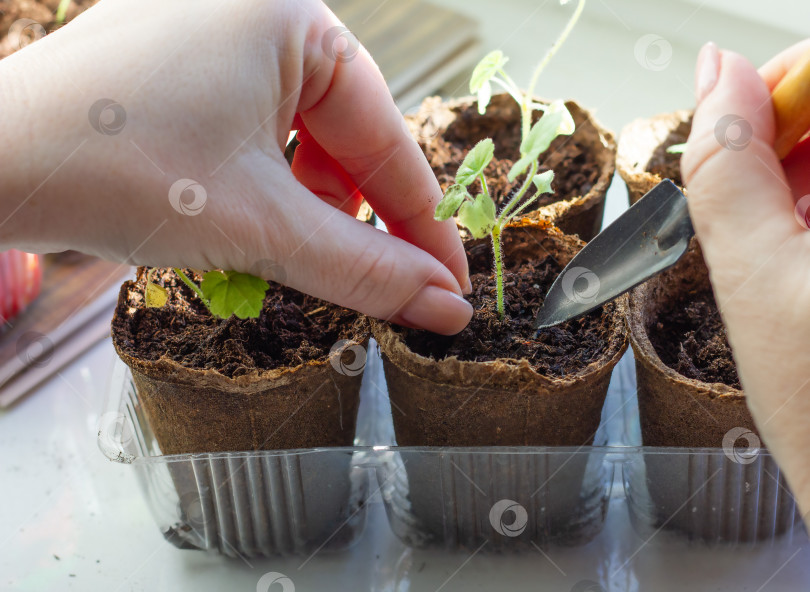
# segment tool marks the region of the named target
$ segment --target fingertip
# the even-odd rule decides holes
[[[473,314],[473,306],[462,297],[450,291],[437,286],[432,285],[421,288],[409,301],[393,320],[401,322],[409,326],[423,329],[444,335],[453,335],[462,331],[469,323]]]

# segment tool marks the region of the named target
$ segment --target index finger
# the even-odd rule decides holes
[[[391,233],[430,253],[453,273],[463,291],[469,289],[469,276],[466,256],[453,220],[438,222],[433,219],[435,207],[442,197],[441,189],[418,144],[411,138],[379,70],[369,54],[331,12],[324,8],[323,14],[316,18],[305,53],[304,80],[298,107],[300,116],[313,138],[343,167]]]

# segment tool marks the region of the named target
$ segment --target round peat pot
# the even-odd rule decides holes
[[[627,186],[630,203],[633,204],[662,180],[668,178],[683,190],[680,168],[681,153],[669,154],[666,149],[673,145],[686,143],[691,129],[692,111],[680,110],[675,112],[661,114],[648,118],[636,119],[624,127],[619,139],[616,163],[618,171]]]
[[[648,504],[631,504],[631,512],[641,513],[634,522],[676,529],[707,542],[741,543],[769,539],[790,529],[800,517],[787,485],[771,455],[758,447],[761,443],[741,389],[725,384],[689,378],[664,363],[650,336],[655,329],[657,343],[664,339],[671,344],[670,351],[679,351],[677,363],[690,372],[701,372],[700,365],[711,371],[733,364],[729,350],[716,347],[720,343],[726,344],[724,328],[708,342],[724,354],[713,361],[696,362],[708,346],[685,345],[671,317],[672,311],[687,311],[698,301],[711,300],[709,276],[698,244],[694,239],[689,250],[675,267],[655,277],[631,291],[628,306],[628,324],[635,357],[642,442],[645,447],[667,447],[711,449],[669,454],[649,453],[644,456],[645,478],[637,474],[629,477],[630,488],[640,489],[640,480],[645,479],[649,497]],[[698,324],[707,324],[712,316],[704,302]]]
[[[478,113],[476,98],[469,97],[442,102],[438,97],[425,98],[417,113],[405,117],[410,131],[422,148],[443,190],[453,183],[457,169],[467,151],[484,138],[493,138],[495,145],[495,157],[485,171],[489,191],[500,207],[506,196],[519,187],[520,179],[510,184],[507,174],[518,157],[521,138],[520,109],[512,97],[504,92],[493,96],[484,116]],[[612,133],[601,126],[591,113],[572,100],[565,103],[577,126],[573,135],[557,137],[540,159],[539,173],[553,168],[555,174],[554,193],[543,196],[525,215],[542,217],[552,222],[566,233],[575,234],[587,241],[597,234],[601,226],[606,193],[611,183],[615,167],[616,144]],[[535,120],[542,114],[535,111]]]
[[[585,243],[537,220],[522,219],[504,229],[503,239],[508,323],[491,319],[491,248],[486,240],[466,242],[474,290],[472,300],[477,312],[469,328],[450,338],[374,322],[373,331],[381,351],[398,446],[412,447],[441,447],[440,454],[416,455],[402,451],[408,491],[397,494],[417,533],[407,539],[451,547],[477,545],[486,538],[491,547],[556,543],[579,545],[600,531],[606,508],[607,474],[597,454],[587,454],[598,428],[611,373],[627,346],[623,317],[625,305],[623,297],[582,318],[534,335],[532,321],[552,280]],[[526,527],[514,536],[504,536],[487,515],[501,498],[512,500],[524,509],[513,517]],[[561,454],[516,455],[514,447],[546,447]],[[502,456],[470,454],[469,447],[504,447]],[[511,343],[518,349],[503,355],[483,351]],[[454,352],[469,342],[471,348],[460,357]],[[490,301],[481,307],[476,297]],[[495,336],[486,328],[494,322]],[[531,360],[519,354],[526,350]]]
[[[302,471],[298,466],[318,467],[317,458],[293,458],[251,465],[216,453],[263,450],[289,450],[352,445],[368,337],[365,321],[355,313],[319,301],[275,284],[270,288],[260,319],[214,319],[184,284],[170,270],[159,270],[160,281],[169,291],[169,303],[161,309],[146,309],[144,297],[147,270],[139,267],[137,280],[123,283],[111,329],[116,353],[130,367],[138,404],[163,455],[195,453],[191,460],[168,463],[183,515],[198,515],[201,501],[207,499],[205,533],[195,531],[193,520],[173,533],[172,543],[194,545],[199,539],[216,540],[221,551],[249,556],[310,551],[325,543],[351,514],[350,455],[344,455],[339,463],[331,462],[327,470]],[[273,356],[282,355],[273,340],[283,338],[298,363],[269,369],[244,369],[263,353]],[[230,539],[224,530],[216,532],[217,525],[236,523],[257,535]],[[272,521],[271,507],[290,506],[290,520]],[[272,544],[252,545],[268,528],[274,533]],[[203,363],[194,357],[196,351],[208,356]],[[308,351],[321,352],[306,361]],[[262,481],[267,487],[255,488]]]

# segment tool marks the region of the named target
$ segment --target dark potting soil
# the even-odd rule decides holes
[[[675,303],[669,308],[660,312],[657,321],[649,330],[650,341],[661,359],[666,365],[688,378],[710,383],[721,383],[741,390],[741,386],[725,329],[712,292],[708,290]]]
[[[60,0],[0,0],[0,59],[20,49],[40,36],[42,30],[30,25],[24,28],[20,33],[20,38],[13,40],[8,39],[9,30],[13,23],[21,19],[30,19],[41,25],[45,32],[49,33],[61,26],[55,22],[55,16]],[[100,0],[73,0],[66,11],[65,24],[98,2]]]
[[[305,362],[325,358],[336,341],[353,338],[360,317],[357,313],[325,302],[292,289],[273,283],[265,299],[262,311],[258,319],[239,319],[233,316],[225,320],[214,318],[192,290],[185,285],[173,271],[160,268],[153,279],[169,290],[169,300],[163,308],[147,308],[144,303],[146,268],[139,268],[137,281],[126,283],[129,293],[129,303],[119,302],[113,331],[118,337],[120,346],[132,356],[153,361],[165,356],[189,368],[213,369],[228,377],[240,376],[251,372],[298,365]],[[191,270],[184,271],[198,283],[202,278]],[[346,350],[347,363],[351,365],[353,353]]]
[[[405,342],[412,351],[437,360],[456,355],[460,360],[481,362],[499,359],[527,359],[539,374],[552,377],[562,377],[579,371],[601,356],[609,344],[611,303],[577,319],[540,331],[535,338],[534,320],[546,294],[562,267],[552,258],[525,263],[514,269],[505,272],[504,287],[506,319],[502,322],[497,314],[495,295],[496,289],[495,276],[491,269],[491,254],[488,259],[482,255],[471,257],[470,268],[473,293],[467,297],[475,311],[472,321],[462,332],[454,336],[441,336],[426,331],[406,329]]]
[[[669,133],[665,141],[656,147],[645,167],[647,171],[658,175],[662,178],[668,178],[680,187],[683,187],[680,165],[681,153],[668,153],[667,149],[671,146],[684,143],[687,141],[691,128],[691,117],[688,121],[679,123],[680,125]]]
[[[457,110],[457,118],[442,135],[419,142],[443,190],[453,183],[458,167],[471,147],[484,138],[492,138],[495,145],[495,157],[485,171],[490,194],[499,206],[520,186],[521,178],[512,183],[507,182],[507,174],[519,157],[521,128],[517,107],[515,119],[505,124],[500,120],[494,120],[478,114],[477,106],[474,104]],[[547,151],[540,156],[538,174],[552,169],[560,173],[552,184],[555,193],[543,195],[530,209],[535,209],[543,205],[584,195],[589,191],[598,180],[600,168],[592,152],[578,142],[574,136],[561,136],[555,139]],[[477,180],[471,187],[471,191],[481,191]],[[535,113],[535,120],[539,119],[541,114]]]

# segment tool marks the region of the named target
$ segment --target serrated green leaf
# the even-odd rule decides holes
[[[148,282],[146,286],[145,295],[146,306],[150,308],[162,308],[166,303],[168,299],[168,292],[166,288],[152,282]]]
[[[477,93],[480,88],[486,83],[490,81],[504,65],[508,62],[508,58],[504,56],[502,51],[498,50],[494,50],[486,55],[475,67],[471,76],[469,88],[471,93]]]
[[[521,157],[513,166],[508,175],[508,179],[511,183],[520,175],[524,173],[531,163],[537,160],[540,154],[546,151],[555,138],[560,135],[571,135],[575,129],[575,123],[570,113],[562,101],[554,101],[547,108],[544,114],[531,128],[528,135],[521,144]]]
[[[490,101],[492,94],[492,89],[490,81],[486,81],[480,88],[477,93],[478,114],[485,115],[486,109]]]
[[[686,147],[686,143],[679,144],[674,144],[670,146],[666,149],[666,152],[672,154],[681,154],[685,151]]]
[[[200,287],[209,304],[209,308],[214,315],[221,318],[229,318],[232,314],[242,319],[258,317],[261,311],[265,294],[269,287],[268,283],[262,279],[249,274],[231,271],[210,271],[204,275]]]
[[[494,201],[488,196],[483,194],[478,194],[473,202],[465,201],[461,206],[459,210],[459,221],[470,230],[471,234],[476,238],[482,238],[486,236],[490,233],[496,222],[496,209]]]
[[[436,207],[434,215],[434,219],[438,221],[443,221],[448,219],[453,216],[469,194],[467,190],[463,185],[455,184],[449,186],[442,199]]]
[[[455,180],[457,184],[467,186],[474,182],[483,171],[493,158],[494,152],[494,142],[489,138],[485,138],[477,143],[466,155],[457,172]]]
[[[551,187],[554,177],[554,170],[550,170],[543,173],[535,175],[532,180],[533,183],[537,189],[539,194],[550,193],[554,193]]]

